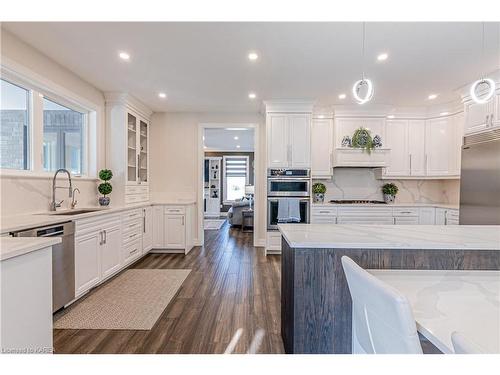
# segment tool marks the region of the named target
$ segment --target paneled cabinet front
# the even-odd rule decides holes
[[[77,296],[85,292],[98,283],[100,279],[100,248],[102,240],[102,235],[100,231],[75,238],[75,293]]]
[[[102,244],[100,247],[101,269],[101,274],[102,278],[106,278],[110,276],[119,270],[121,266],[121,250],[122,236],[121,227],[118,225],[103,229],[102,238],[103,236]]]
[[[267,114],[267,149],[268,167],[277,168],[311,168],[311,116],[308,114],[276,114]]]
[[[164,221],[164,236],[165,240],[164,247],[168,249],[184,249],[186,245],[185,215],[165,214]]]
[[[333,119],[318,119],[314,118],[312,122],[311,135],[311,173],[313,177],[331,177],[333,173],[332,163],[333,141]]]
[[[152,207],[144,207],[143,210],[143,236],[142,240],[143,250],[144,253],[150,251],[153,246],[153,211]]]

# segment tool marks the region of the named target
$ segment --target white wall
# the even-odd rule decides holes
[[[265,241],[265,193],[264,189],[265,173],[265,121],[263,116],[258,114],[232,113],[155,113],[152,118],[151,125],[150,156],[151,171],[150,178],[150,187],[152,199],[173,198],[190,198],[197,199],[199,195],[197,191],[198,187],[198,124],[226,124],[230,127],[239,124],[259,124],[259,149],[255,151],[259,154],[259,165],[255,165],[256,172],[260,177],[260,186],[255,186],[258,190],[257,195],[261,197],[260,202],[256,202],[256,212],[258,212],[260,225],[256,230],[256,236],[261,241]],[[202,233],[198,233],[198,239]]]
[[[25,43],[12,34],[1,28],[1,63],[3,67],[16,72],[24,77],[34,81],[45,89],[52,90],[64,96],[71,96],[73,100],[80,100],[84,106],[90,106],[96,109],[96,129],[98,142],[93,153],[97,170],[105,166],[104,152],[105,142],[104,111],[104,98],[103,93],[64,67],[49,58],[39,51]],[[0,175],[1,214],[6,216],[48,210],[51,193],[51,176],[41,178],[11,177],[7,175]],[[96,180],[79,181],[75,180],[74,185],[81,190],[80,204],[88,206],[97,204]],[[57,199],[66,199],[65,203],[68,203],[67,193],[59,190]]]
[[[352,199],[379,200],[383,200],[383,196],[381,190],[382,185],[388,182],[394,182],[399,188],[396,200],[399,203],[443,203],[458,204],[459,200],[459,180],[379,180],[375,178],[375,173],[374,169],[368,168],[335,168],[332,180],[318,180],[326,185],[327,189],[325,197],[325,201],[331,200]]]

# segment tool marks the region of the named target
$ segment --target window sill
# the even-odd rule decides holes
[[[38,179],[52,179],[55,173],[49,172],[36,172],[28,170],[16,170],[0,169],[0,178],[15,178]],[[80,181],[98,181],[98,177],[86,176],[79,176],[71,175],[72,179]]]

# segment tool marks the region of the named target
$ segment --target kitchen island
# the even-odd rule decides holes
[[[344,255],[348,256],[365,269],[461,270],[500,270],[500,226],[367,225],[295,224],[280,224],[279,228],[282,238],[281,330],[286,353],[351,353],[351,324],[352,302],[340,259]]]

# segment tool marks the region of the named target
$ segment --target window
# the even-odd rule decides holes
[[[224,201],[233,201],[241,199],[245,194],[245,185],[248,184],[249,178],[249,156],[223,156],[224,170]]]
[[[29,169],[29,137],[30,93],[29,91],[21,87],[1,79],[1,91],[0,102],[1,122],[0,145],[1,143],[0,164],[0,168],[24,170]]]
[[[72,174],[79,175],[84,173],[83,169],[85,133],[85,114],[66,107],[48,99],[44,98],[43,101],[43,169],[46,171],[54,171],[60,168],[67,168]]]

